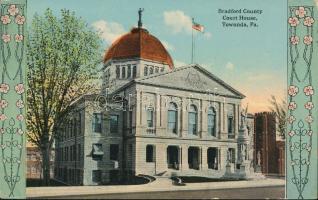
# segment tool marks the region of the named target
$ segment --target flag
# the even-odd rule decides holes
[[[203,32],[204,30],[204,26],[197,23],[193,21],[192,28],[198,31]]]

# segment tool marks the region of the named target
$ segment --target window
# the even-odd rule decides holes
[[[93,143],[92,150],[92,156],[93,160],[97,160],[98,161],[102,160],[104,154],[102,146],[102,144],[98,143],[94,144]]]
[[[137,77],[136,76],[137,70],[136,69],[136,65],[134,65],[133,68],[133,78]]]
[[[80,161],[81,157],[81,144],[78,144],[77,151],[77,161]]]
[[[149,75],[152,75],[154,73],[154,69],[152,65],[149,69]]]
[[[100,183],[101,181],[101,174],[102,176],[101,170],[92,170],[92,181],[96,183]]]
[[[82,120],[82,116],[80,112],[79,113],[78,127],[79,130],[78,133],[80,136],[82,132],[82,125],[81,127]]]
[[[128,116],[129,120],[129,127],[132,128],[133,126],[133,112],[131,111],[129,111],[129,118]]]
[[[233,117],[234,116],[230,115],[228,117],[228,135],[232,135],[229,137],[233,137],[234,133],[233,132]]]
[[[196,135],[197,135],[197,110],[195,106],[193,105],[191,105],[189,110],[188,117],[188,122],[189,134]]]
[[[93,113],[92,127],[93,131],[94,132],[101,133],[101,117],[102,117],[101,113]]]
[[[113,133],[117,133],[118,131],[118,115],[110,115],[110,132]]]
[[[146,162],[154,162],[154,146],[152,145],[147,145],[146,148]]]
[[[145,66],[144,69],[144,76],[147,76],[148,74],[148,66]]]
[[[119,159],[118,160],[119,150],[119,145],[117,144],[111,144],[110,147],[110,160],[118,161]]]
[[[155,69],[155,73],[159,73],[159,67],[156,67]]]
[[[230,162],[231,163],[235,163],[235,149],[233,148],[229,148],[228,151],[228,159]]]
[[[131,76],[131,65],[129,64],[127,68],[127,78],[130,78]]]
[[[210,107],[208,111],[208,134],[212,136],[216,136],[216,113],[214,108],[212,107]]]
[[[164,67],[161,67],[160,70],[162,73],[164,71]]]
[[[118,64],[116,67],[116,78],[119,79],[120,77],[120,66]]]
[[[122,69],[122,79],[125,79],[126,77],[126,67],[123,66]]]
[[[154,127],[154,125],[153,121],[154,115],[153,108],[148,108],[147,111],[147,127],[150,128]]]
[[[171,103],[169,104],[168,115],[168,130],[172,132],[173,133],[177,133],[177,107],[175,103]]]

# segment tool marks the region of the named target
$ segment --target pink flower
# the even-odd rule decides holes
[[[16,106],[21,109],[22,108],[24,107],[24,103],[21,99],[16,102]]]
[[[298,18],[302,18],[306,15],[306,11],[304,7],[299,7],[295,12],[296,16],[300,17]]]
[[[0,99],[0,108],[6,108],[8,106],[8,102],[6,100],[2,99],[1,101]]]
[[[7,93],[8,92],[10,88],[8,84],[4,83],[0,84],[0,93]]]
[[[0,121],[3,121],[7,119],[7,118],[5,114],[1,114],[0,117]]]
[[[307,26],[312,26],[313,22],[314,24],[314,19],[311,17],[306,17],[304,20],[304,25]]]
[[[291,125],[296,119],[293,115],[292,115],[288,117],[287,120]]]
[[[24,118],[22,114],[18,114],[20,115],[17,115],[16,119],[19,121],[23,121],[24,119]]]
[[[309,45],[311,44],[313,40],[311,36],[307,35],[309,36],[305,36],[304,39],[304,44]]]
[[[20,25],[23,25],[25,21],[25,17],[20,15],[17,15],[15,19],[15,22]]]
[[[288,22],[290,25],[295,27],[296,26],[299,24],[299,21],[297,17],[290,17],[288,20]]]
[[[299,42],[299,37],[297,36],[293,36],[290,38],[290,42],[293,44],[291,45],[297,45]]]
[[[3,15],[5,16],[1,16],[1,20],[4,25],[6,25],[10,23],[11,21],[10,17],[8,16],[10,15]]]
[[[314,94],[314,90],[312,86],[308,85],[310,86],[306,86],[304,89],[304,92],[306,96],[310,96]]]
[[[313,132],[312,130],[311,130],[306,133],[310,136],[311,136]]]
[[[15,16],[19,11],[19,9],[15,6],[17,5],[10,5],[9,10],[8,8],[8,12],[9,12],[11,16]]]
[[[313,117],[310,115],[308,115],[305,120],[306,120],[307,123],[312,123],[313,121]]]
[[[296,103],[292,101],[292,102],[289,103],[288,108],[290,110],[295,110],[297,108],[297,104]]]
[[[21,42],[24,38],[24,36],[19,34],[16,34],[15,37],[15,41],[17,42]]]
[[[295,135],[295,132],[294,131],[290,131],[289,133],[288,131],[288,135],[291,137]]]
[[[314,106],[313,102],[309,101],[304,105],[306,109],[311,110]]]
[[[289,95],[294,97],[295,96],[297,95],[298,91],[299,90],[297,86],[291,85],[290,87],[289,85],[288,93]]]
[[[10,42],[11,38],[12,37],[8,34],[3,34],[2,36],[2,40],[6,43]]]
[[[17,129],[17,132],[15,132],[19,135],[21,135],[25,132],[21,129]]]
[[[20,83],[16,85],[15,88],[15,89],[18,94],[22,94],[24,91],[24,85],[21,83]]]

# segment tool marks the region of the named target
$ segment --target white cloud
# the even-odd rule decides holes
[[[187,65],[185,62],[177,60],[174,60],[174,67],[182,67]]]
[[[108,22],[104,20],[100,20],[98,21],[97,21],[92,24],[93,28],[97,30],[101,38],[107,42],[109,44],[110,44],[115,41],[118,37],[126,32],[123,26],[120,24],[116,22]]]
[[[233,63],[229,62],[228,62],[225,67],[230,70],[233,70],[235,66],[234,65]]]
[[[184,12],[179,10],[174,10],[176,11],[166,11],[163,13],[164,19],[165,24],[169,27],[172,32],[175,33],[184,32],[191,33],[192,29],[192,21],[190,17],[186,15],[185,14]]]
[[[169,51],[174,51],[175,50],[174,46],[169,43],[166,41],[161,41],[161,42],[165,48]]]
[[[186,15],[183,11],[179,10],[174,10],[172,11],[166,11],[163,13],[164,21],[165,24],[173,34],[184,32],[182,33],[192,34],[192,20],[190,16]],[[212,36],[213,35],[209,32],[204,31],[206,32],[202,33],[198,33],[203,35],[205,39],[210,39]],[[199,32],[195,31],[194,30],[194,34],[196,34]]]

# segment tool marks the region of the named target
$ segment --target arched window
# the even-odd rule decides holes
[[[152,75],[154,72],[154,68],[155,67],[151,66],[149,68],[149,75]]]
[[[148,66],[145,66],[144,69],[144,76],[147,76],[148,74]]]
[[[208,111],[208,134],[212,136],[216,136],[216,113],[214,108],[212,107],[210,107]]]
[[[178,116],[177,109],[177,105],[175,103],[171,103],[169,104],[168,113],[168,130],[171,131],[171,132],[176,134],[177,132],[177,120]]]
[[[154,115],[153,108],[149,107],[147,110],[147,127],[149,128],[153,128],[154,126]]]
[[[122,68],[122,79],[125,79],[126,77],[126,67],[124,65]]]
[[[136,70],[136,65],[134,65],[133,67],[133,71],[132,75],[133,73],[133,78],[136,78],[137,68]]]
[[[189,131],[188,129],[189,134],[196,135],[197,135],[197,123],[198,119],[197,121],[198,116],[197,115],[197,110],[196,106],[192,105],[191,105],[189,109],[188,116],[188,125]]]

